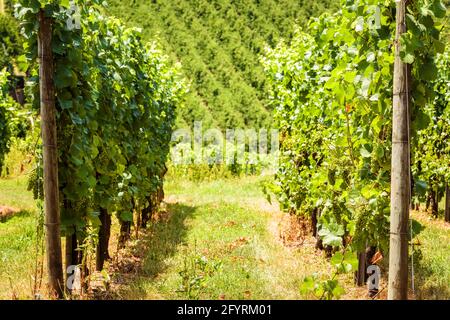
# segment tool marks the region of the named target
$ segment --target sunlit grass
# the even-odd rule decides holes
[[[15,179],[0,179],[0,205],[10,206],[18,209],[21,211],[0,224],[0,299],[23,298],[30,298],[32,294],[32,288],[34,268],[36,252],[36,227],[37,223],[35,206],[33,198],[31,193],[26,191],[27,178],[23,176]]]
[[[446,223],[441,220],[436,220],[429,214],[421,212],[421,213],[416,212],[412,215],[425,227],[417,236],[419,244],[415,248],[413,258],[415,259],[414,270],[416,286],[416,299],[450,299],[450,224]]]
[[[120,286],[119,299],[300,299],[299,286],[303,278],[316,272],[327,278],[332,270],[323,253],[315,250],[313,244],[307,242],[302,246],[295,248],[286,247],[280,240],[277,227],[283,214],[266,202],[260,186],[268,177],[255,176],[211,181],[199,183],[180,179],[171,179],[165,184],[167,218],[151,226],[142,241],[141,251],[142,265],[139,273],[128,275],[127,280]],[[0,299],[31,298],[34,274],[37,215],[32,194],[26,190],[27,177],[0,180],[0,204],[16,208],[22,211],[0,223]],[[420,251],[414,253],[416,299],[449,299],[450,267],[450,226],[442,221],[433,219],[424,213],[413,213],[413,217],[425,227],[419,235]],[[347,298],[365,298],[364,289],[354,291],[351,274],[340,278],[348,293]],[[115,254],[115,242],[118,230],[114,223],[110,253]],[[189,293],[182,276],[193,283]]]

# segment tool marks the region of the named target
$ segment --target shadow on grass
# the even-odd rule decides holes
[[[185,221],[192,216],[197,208],[176,203],[174,204],[167,204],[167,213],[157,222],[152,223],[145,232],[145,236],[140,240],[138,245],[132,251],[134,256],[140,257],[140,262],[137,268],[135,261],[131,261],[134,271],[128,273],[122,278],[121,293],[118,297],[116,292],[109,292],[106,299],[140,299],[147,298],[145,288],[145,284],[152,281],[167,269],[167,259],[175,255],[178,249],[180,244],[184,243],[188,230]]]
[[[419,252],[419,259],[416,260],[414,268],[415,270],[415,278],[416,298],[422,300],[446,300],[450,299],[450,286],[445,279],[440,279],[438,275],[436,275],[434,270],[430,267],[430,263],[422,260]]]
[[[195,207],[177,203],[175,204],[168,204],[167,211],[169,212],[169,216],[166,221],[161,221],[152,225],[146,254],[143,265],[143,271],[146,277],[155,277],[160,273],[164,271],[167,267],[165,262],[166,258],[172,257],[177,251],[177,247],[184,242],[187,232],[187,228],[185,224],[185,220],[193,215],[196,209]]]
[[[5,223],[14,218],[27,217],[32,216],[33,214],[31,211],[27,210],[21,210],[19,211],[10,211],[0,212],[0,223]]]

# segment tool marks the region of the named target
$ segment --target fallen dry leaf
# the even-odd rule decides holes
[[[376,264],[382,260],[383,258],[383,256],[380,251],[377,251],[372,258],[371,261],[372,264]]]
[[[227,227],[231,227],[236,225],[237,223],[234,221],[229,221],[224,225]]]

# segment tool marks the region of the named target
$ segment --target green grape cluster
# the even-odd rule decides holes
[[[43,172],[42,167],[36,166],[33,169],[29,174],[28,179],[27,189],[28,191],[32,191],[34,199],[44,200],[43,183]]]

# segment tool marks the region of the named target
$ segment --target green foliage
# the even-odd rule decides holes
[[[357,270],[358,264],[355,252],[347,251],[342,252],[338,251],[332,257],[330,261],[334,269],[334,273],[332,277],[328,279],[321,279],[317,273],[310,276],[305,277],[300,287],[300,293],[304,296],[312,295],[321,300],[326,300],[339,299],[345,292],[344,288],[339,283],[336,277],[339,274],[352,272]]]
[[[450,55],[448,44],[445,52],[437,56],[437,77],[433,82],[434,99],[431,103],[426,105],[421,116],[426,119],[426,124],[422,125],[416,136],[416,148],[413,154],[413,166],[412,170],[416,179],[416,184],[415,195],[416,201],[425,201],[425,191],[433,191],[437,194],[439,199],[444,195],[445,186],[450,180],[450,147],[448,142],[450,138]]]
[[[326,300],[339,299],[342,295],[344,293],[344,289],[340,286],[338,280],[334,279],[330,279],[321,281],[315,273],[314,275],[306,277],[303,281],[300,288],[300,292],[303,296],[312,294],[316,298],[322,300]]]
[[[194,120],[203,120],[205,127],[212,126],[228,127],[267,126],[271,123],[271,110],[266,93],[268,84],[258,57],[267,45],[273,46],[282,38],[289,42],[293,34],[295,22],[304,24],[310,16],[317,15],[330,8],[337,8],[336,2],[329,0],[316,1],[270,0],[194,0],[190,1],[164,0],[149,1],[143,0],[131,1],[111,0],[109,11],[117,16],[122,17],[132,25],[142,27],[146,38],[159,37],[165,51],[170,52],[173,61],[182,61],[184,75],[190,80],[191,89],[184,99],[184,108],[180,110],[179,125],[191,125]]]
[[[389,206],[393,68],[394,56],[392,44],[395,38],[395,1],[350,0],[342,2],[342,10],[334,15],[325,14],[316,19],[312,19],[305,31],[298,30],[291,45],[280,44],[277,48],[268,51],[264,63],[272,84],[271,94],[281,138],[280,166],[274,189],[284,210],[308,216],[315,210],[319,210],[319,234],[327,244],[337,247],[345,245],[345,239],[351,239],[354,249],[361,250],[367,245],[377,246],[386,252],[388,243],[388,230]],[[408,7],[408,30],[414,30],[403,35],[401,56],[405,62],[412,63],[412,132],[424,125],[424,107],[433,100],[433,82],[438,70],[435,64],[436,54],[441,52],[442,43],[440,39],[441,19],[443,14],[441,1],[416,1]]]
[[[15,104],[11,97],[9,97],[8,92],[7,79],[8,81],[8,73],[4,70],[0,70],[0,174],[3,164],[4,158],[9,150],[9,142],[12,135],[10,123],[13,117],[13,113]]]
[[[21,106],[9,95],[10,89],[10,74],[5,68],[0,71],[0,175],[2,175],[3,171],[8,169],[4,162],[7,155],[10,150],[11,144],[15,143],[14,139],[22,139],[26,136],[29,126],[28,116],[30,115],[27,106]]]
[[[61,192],[62,231],[66,234],[85,230],[88,225],[98,226],[98,209],[103,208],[124,217],[147,205],[148,200],[162,184],[162,178],[175,118],[175,108],[183,91],[183,87],[177,76],[177,70],[171,67],[155,43],[144,44],[140,30],[125,28],[119,20],[105,17],[100,14],[100,1],[75,1],[80,10],[80,28],[73,28],[66,22],[73,18],[66,9],[68,1],[34,1],[22,0],[16,14],[21,22],[28,41],[29,59],[36,60],[36,48],[37,14],[41,8],[53,19],[53,48],[58,122],[59,180]],[[36,82],[33,93],[38,96]],[[37,82],[36,69],[32,74]]]
[[[276,166],[276,156],[273,154],[259,154],[254,151],[238,150],[237,146],[227,142],[225,145],[203,145],[200,152],[189,143],[182,143],[182,142],[171,148],[171,161],[169,165],[170,174],[175,177],[184,178],[199,182],[201,181],[242,176],[243,175],[256,175],[260,174],[265,170],[269,170]]]
[[[19,27],[17,22],[12,16],[7,13],[0,13],[0,70],[6,67],[10,72],[12,71],[14,62],[18,56],[22,54],[22,38],[19,33]]]

